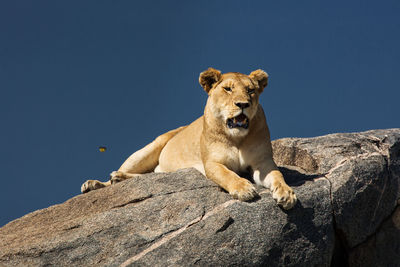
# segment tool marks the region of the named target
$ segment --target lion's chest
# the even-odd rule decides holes
[[[229,154],[228,154],[226,159],[228,162],[227,167],[236,173],[243,172],[247,171],[249,167],[250,167],[252,162],[251,157],[249,157],[249,153],[245,150],[237,149],[238,148],[234,148],[232,149],[231,149]]]
[[[240,171],[246,171],[251,164],[249,157],[246,155],[249,155],[242,150],[239,150],[238,155],[238,159]]]

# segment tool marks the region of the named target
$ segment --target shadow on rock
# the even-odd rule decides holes
[[[284,167],[280,166],[279,169],[282,173],[284,177],[287,184],[293,186],[298,186],[303,185],[306,181],[310,181],[323,176],[324,175],[318,174],[310,174],[304,173],[289,167]]]

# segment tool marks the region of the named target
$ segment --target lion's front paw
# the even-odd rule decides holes
[[[243,178],[240,178],[240,179],[236,181],[236,183],[229,192],[232,197],[241,201],[249,201],[253,199],[258,196],[257,192],[255,188],[251,182]]]
[[[81,188],[81,192],[84,193],[88,192],[92,190],[94,190],[105,187],[105,186],[102,182],[95,180],[87,180],[86,182],[82,184]]]
[[[273,193],[273,199],[275,199],[278,205],[287,210],[292,208],[296,203],[297,202],[297,198],[294,192],[289,186],[285,184],[279,183],[276,187],[272,189]]]

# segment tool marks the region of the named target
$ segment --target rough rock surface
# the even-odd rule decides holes
[[[284,211],[276,205],[267,189],[259,188],[260,199],[249,203],[232,200],[230,196],[193,169],[188,169],[166,174],[150,174],[72,198],[64,203],[28,214],[0,228],[0,266],[230,266],[400,266],[400,129],[391,129],[345,134],[334,134],[313,138],[285,138],[273,142],[275,160],[280,167],[288,183],[292,185],[298,197],[298,203],[292,210]]]

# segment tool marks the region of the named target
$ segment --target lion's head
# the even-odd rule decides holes
[[[221,72],[212,68],[210,68],[200,74],[199,81],[202,86],[209,96],[206,109],[209,108],[211,113],[221,126],[225,127],[225,132],[234,136],[241,136],[246,134],[258,109],[259,101],[259,96],[268,83],[268,74],[261,70],[254,71],[247,75],[239,73],[229,73],[221,74]]]

